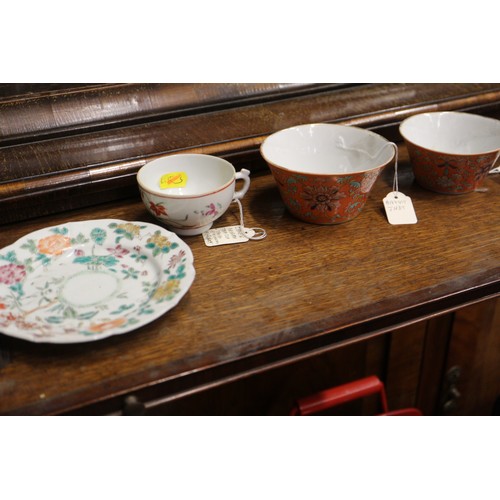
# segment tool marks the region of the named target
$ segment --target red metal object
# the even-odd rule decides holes
[[[422,416],[420,410],[413,408],[389,411],[387,401],[384,385],[377,376],[371,376],[325,390],[298,400],[295,405],[290,414],[299,416],[311,415],[342,404],[358,399],[372,395],[378,394],[381,400],[382,412],[380,415],[395,416]]]

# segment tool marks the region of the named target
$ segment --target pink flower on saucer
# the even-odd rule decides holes
[[[0,283],[8,285],[12,285],[21,281],[26,277],[26,271],[24,266],[17,264],[11,263],[0,267]]]

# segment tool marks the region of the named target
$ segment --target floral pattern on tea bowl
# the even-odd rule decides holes
[[[415,178],[419,185],[426,189],[443,194],[460,194],[474,191],[480,187],[483,183],[498,156],[497,152],[479,155],[454,155],[434,152],[405,141],[408,150]]]
[[[384,167],[391,162],[395,154],[395,146],[378,134],[356,127],[328,124],[310,124],[296,126],[276,132],[265,139],[261,146],[261,154],[266,161],[276,182],[282,199],[289,212],[297,218],[307,222],[319,224],[337,224],[352,220],[362,211],[373,186]]]
[[[235,198],[240,199],[245,195],[250,185],[249,170],[243,169],[237,173],[233,165],[225,159],[205,154],[174,154],[161,157],[146,163],[137,173],[137,180],[142,200],[147,210],[158,220],[174,232],[183,236],[195,236],[207,231],[217,219],[221,217]],[[236,191],[236,180],[243,180],[243,186]]]
[[[404,120],[400,126],[400,132],[407,147],[416,181],[423,187],[432,191],[445,194],[460,194],[474,191],[481,186],[500,154],[500,120],[470,113],[447,111],[416,114]]]
[[[274,166],[270,166],[281,196],[290,213],[299,219],[308,222],[326,225],[347,222],[359,215],[366,203],[369,193],[381,171],[383,167],[367,172],[341,176],[324,176],[297,174],[280,169]]]

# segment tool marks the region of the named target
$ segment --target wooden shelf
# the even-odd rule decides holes
[[[412,198],[418,218],[417,225],[391,226],[385,218],[381,199],[392,189],[392,166],[387,168],[378,180],[362,213],[354,220],[339,226],[316,226],[297,221],[285,209],[274,182],[258,151],[261,143],[271,132],[299,123],[334,122],[370,128],[399,143],[398,124],[408,115],[427,110],[464,110],[500,117],[500,84],[337,84],[187,85],[76,85],[68,89],[57,86],[32,88],[0,86],[0,119],[19,111],[18,121],[0,120],[0,249],[37,229],[73,221],[108,218],[155,223],[140,200],[135,175],[146,160],[175,152],[200,152],[226,157],[238,168],[250,168],[252,185],[243,201],[246,225],[266,228],[267,239],[223,247],[206,247],[201,237],[185,238],[194,254],[197,277],[189,292],[174,309],[147,326],[127,334],[78,345],[34,344],[0,334],[0,414],[121,414],[126,396],[138,397],[149,413],[160,412],[164,406],[241,381],[262,378],[300,362],[343,351],[361,363],[365,356],[387,381],[389,396],[405,405],[411,398],[433,413],[440,397],[443,371],[457,358],[470,372],[489,359],[484,381],[499,376],[490,356],[484,355],[484,345],[497,346],[493,333],[500,316],[490,300],[500,295],[500,256],[498,222],[500,214],[500,176],[488,176],[484,191],[455,196],[438,195],[420,188],[414,181],[406,150],[400,143],[399,189]],[[474,321],[486,310],[490,322],[481,327],[488,335],[476,332],[465,314],[453,312],[478,303],[487,305],[471,312]],[[474,362],[466,359],[461,344],[468,327],[477,337]],[[217,222],[217,227],[238,224],[239,210],[235,205]],[[403,387],[402,376],[412,380],[413,387]],[[402,373],[401,362],[411,367],[412,373]],[[497,386],[481,391],[491,398]],[[401,331],[386,343],[386,333]],[[354,346],[369,346],[361,356]],[[435,383],[425,396],[423,384]],[[479,375],[468,380],[470,390]],[[103,114],[96,103],[109,110]],[[96,106],[85,109],[86,101]]]
[[[253,175],[252,187],[244,200],[246,225],[264,227],[269,234],[265,240],[220,247],[206,247],[201,237],[186,238],[194,253],[197,277],[190,291],[176,308],[153,323],[134,332],[93,343],[77,345],[38,345],[0,335],[0,347],[10,353],[10,362],[1,369],[5,383],[0,402],[0,413],[120,412],[125,394],[135,393],[151,407],[178,398],[373,337],[403,326],[500,294],[500,252],[496,222],[500,214],[500,179],[491,175],[485,185],[486,191],[450,197],[425,191],[415,184],[404,147],[400,152],[400,190],[412,197],[419,221],[415,226],[391,226],[386,222],[381,200],[392,186],[392,168],[386,170],[375,187],[363,212],[355,220],[339,226],[317,226],[300,222],[287,214],[271,176],[265,172]],[[53,224],[92,218],[113,218],[153,222],[138,198],[5,226],[0,236],[0,247],[4,247],[26,233]],[[234,205],[216,225],[220,227],[237,223],[238,211]]]

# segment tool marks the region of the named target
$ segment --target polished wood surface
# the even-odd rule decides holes
[[[217,84],[203,83],[196,84],[180,83],[176,84],[148,83],[102,84],[0,84],[0,145],[22,144],[52,137],[74,135],[104,128],[110,129],[184,115],[198,114],[216,109],[259,103],[345,87],[341,84],[259,83],[248,84],[238,83]]]
[[[500,177],[489,175],[483,191],[454,197],[427,192],[415,184],[404,146],[400,154],[400,190],[412,198],[419,222],[415,225],[391,226],[383,214],[382,199],[392,188],[392,167],[387,168],[376,184],[361,215],[349,223],[336,226],[317,226],[300,222],[287,214],[272,178],[266,170],[252,176],[252,187],[243,201],[246,225],[266,228],[267,239],[222,247],[206,247],[201,237],[185,238],[193,250],[197,275],[189,292],[174,309],[149,325],[127,334],[80,345],[35,344],[0,335],[3,365],[0,369],[0,414],[47,414],[71,412],[121,412],[124,395],[135,393],[149,408],[178,398],[322,353],[340,346],[346,346],[489,297],[500,294],[500,254],[498,220],[500,213]],[[153,222],[136,194],[131,199],[3,226],[0,235],[0,248],[10,244],[24,234],[51,225],[83,219],[112,218]],[[217,228],[238,223],[238,208],[234,205],[217,224]],[[417,328],[411,335],[423,335]]]
[[[420,111],[463,110],[500,117],[500,84],[0,84],[0,248],[33,230],[69,221],[100,218],[153,221],[139,200],[135,175],[146,160],[172,152],[200,152],[222,156],[252,172],[252,188],[244,200],[246,225],[263,226],[269,234],[266,240],[225,247],[207,248],[200,237],[186,238],[194,253],[197,276],[192,288],[177,307],[148,326],[125,335],[82,345],[33,344],[0,334],[0,414],[129,413],[142,408],[149,413],[225,412],[286,414],[292,398],[375,373],[385,380],[391,408],[416,405],[426,414],[441,414],[446,374],[456,364],[462,365],[462,403],[454,413],[487,412],[497,392],[500,372],[497,368],[498,300],[484,300],[500,294],[498,234],[499,176],[489,176],[485,191],[450,197],[426,191],[415,185],[404,146],[401,150],[401,189],[413,199],[419,221],[416,226],[389,226],[380,203],[393,184],[391,167],[380,178],[361,216],[342,226],[320,227],[299,222],[287,213],[259,152],[260,143],[273,131],[299,123],[334,122],[370,128],[397,142],[400,120]],[[237,224],[238,210],[233,206],[217,226]],[[353,413],[374,413],[373,401],[356,403]],[[247,398],[236,397],[242,389]]]

